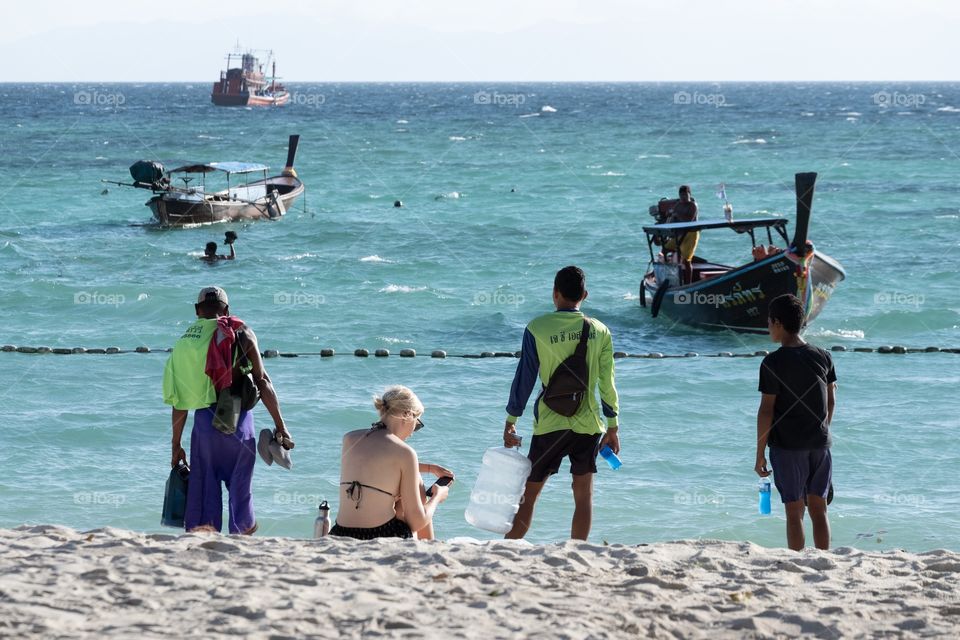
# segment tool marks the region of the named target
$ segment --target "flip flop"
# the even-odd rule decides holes
[[[275,439],[272,439],[269,443],[269,449],[272,459],[280,466],[288,470],[292,468],[292,460],[289,451],[281,446],[279,442]]]
[[[273,464],[274,459],[269,447],[270,443],[273,439],[273,433],[268,429],[264,429],[260,432],[257,444],[257,450],[259,455],[268,466]]]

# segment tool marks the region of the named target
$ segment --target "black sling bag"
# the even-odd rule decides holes
[[[571,417],[576,414],[580,407],[586,394],[588,377],[587,352],[587,341],[592,328],[589,321],[585,316],[580,339],[573,354],[565,359],[554,372],[544,390],[542,399],[548,408],[562,416]]]

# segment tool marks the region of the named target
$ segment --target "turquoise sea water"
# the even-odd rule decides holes
[[[820,171],[810,238],[841,263],[849,274],[806,337],[821,346],[959,347],[960,84],[293,85],[294,103],[280,110],[220,109],[208,104],[208,85],[0,85],[0,295],[4,301],[0,342],[17,345],[166,348],[191,320],[197,289],[217,283],[229,291],[233,310],[256,329],[263,348],[300,352],[385,348],[446,349],[450,354],[517,350],[525,322],[550,308],[551,276],[563,264],[577,263],[588,273],[588,311],[612,328],[616,349],[628,352],[747,352],[774,347],[761,337],[697,332],[648,315],[638,304],[637,289],[648,258],[642,230],[649,205],[688,182],[706,219],[723,216],[714,192],[722,181],[738,217],[794,214],[793,173]],[[70,356],[0,353],[0,395],[6,419],[0,435],[0,527],[34,522],[156,530],[169,458],[169,412],[159,399],[164,353]],[[623,469],[598,473],[593,539],[630,543],[703,536],[784,545],[782,516],[758,517],[754,458],[757,358],[619,359]],[[262,534],[309,536],[317,501],[336,498],[340,434],[372,422],[371,394],[391,383],[408,384],[425,400],[427,428],[412,439],[423,460],[451,466],[461,477],[436,521],[440,536],[488,536],[468,526],[462,516],[483,449],[497,444],[515,360],[313,358],[268,360],[288,422],[298,441],[292,473],[258,465],[254,497]],[[835,544],[869,548],[960,548],[958,357],[954,354],[836,354],[840,387],[834,428],[837,499],[831,512]],[[297,170],[307,186],[307,200],[279,222],[237,225],[239,261],[210,267],[195,259],[207,240],[221,241],[225,226],[163,231],[151,225],[144,192],[102,185],[101,178],[125,181],[133,160],[249,160],[281,167],[289,133],[302,134]],[[565,466],[539,502],[530,540],[557,541],[568,535],[572,500]],[[721,233],[701,239],[701,254],[733,263],[749,259],[747,238]],[[520,423],[529,439],[530,413]]]

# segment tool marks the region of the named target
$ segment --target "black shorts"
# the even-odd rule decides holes
[[[532,463],[532,469],[527,481],[538,482],[545,481],[547,477],[558,472],[562,460],[566,457],[570,457],[570,474],[581,475],[597,472],[596,462],[601,434],[581,434],[568,430],[560,430],[544,434],[532,436],[528,457]]]

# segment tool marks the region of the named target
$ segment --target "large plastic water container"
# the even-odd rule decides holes
[[[517,450],[503,447],[494,447],[486,450],[483,456],[481,469],[471,494],[469,504],[465,513],[466,521],[476,527],[497,533],[504,534],[511,530],[532,465],[529,459]]]

